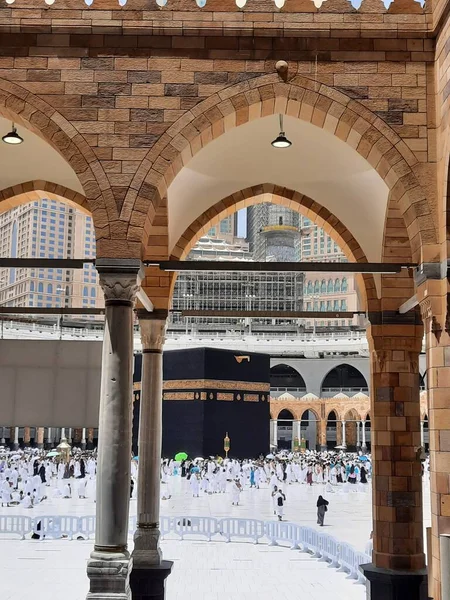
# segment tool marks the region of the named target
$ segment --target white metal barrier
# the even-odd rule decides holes
[[[365,578],[358,568],[361,564],[371,562],[371,557],[357,550],[347,543],[340,542],[330,535],[312,528],[288,522],[268,521],[230,517],[219,519],[211,517],[198,517],[185,515],[174,517],[162,516],[160,522],[161,537],[174,533],[181,540],[188,536],[206,537],[209,542],[213,538],[218,541],[222,539],[228,542],[235,540],[258,542],[265,538],[270,545],[288,545],[293,549],[299,549],[339,570],[347,573],[349,579],[353,579],[358,583],[365,583]],[[18,535],[22,540],[36,532],[48,539],[75,538],[87,539],[95,534],[95,516],[34,516],[0,515],[0,535]],[[136,516],[129,520],[129,534],[135,533],[136,525]]]
[[[266,534],[265,529],[265,523],[259,520],[236,518],[231,517],[229,518],[224,518],[219,520],[218,525],[218,530],[225,538],[227,542],[231,542],[231,538],[242,539],[252,539],[256,544]]]

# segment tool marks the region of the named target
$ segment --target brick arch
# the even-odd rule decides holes
[[[100,162],[91,147],[85,139],[62,115],[46,102],[15,83],[0,78],[0,115],[23,126],[37,135],[50,145],[65,159],[75,172],[83,188],[89,208],[92,214],[97,236],[97,252],[99,256],[113,257],[117,255],[116,244],[112,243],[111,238],[127,240],[128,223],[120,222],[117,208],[112,190]],[[140,244],[135,242],[134,246],[128,242],[120,254],[124,257],[133,254],[140,257]]]
[[[398,199],[395,193],[391,191],[389,196],[389,200],[385,219],[385,223],[382,246],[382,261],[388,263],[413,263],[413,256],[408,231],[399,206]],[[414,279],[409,271],[404,269],[399,273],[381,275],[380,281],[381,297],[383,300],[383,309],[388,310],[397,310],[400,305],[411,297],[415,292],[415,288]],[[369,339],[369,348],[373,342]]]
[[[298,414],[296,410],[290,405],[286,404],[287,405],[283,405],[275,412],[276,416],[275,419],[278,420],[279,418],[280,413],[284,410],[286,410],[290,412],[293,416],[293,420],[298,420]]]
[[[350,419],[353,420],[357,419],[356,420],[361,419],[361,417],[359,413],[356,409],[357,408],[351,407],[353,408],[347,408],[345,413],[342,419],[346,421],[348,416],[350,416]]]
[[[71,189],[51,182],[45,181],[34,180],[3,189],[0,193],[0,214],[18,206],[41,199],[52,199],[71,204],[84,212],[91,214],[87,200],[85,196]]]
[[[230,129],[254,119],[280,113],[302,119],[328,131],[347,143],[369,162],[397,197],[402,216],[407,224],[413,255],[419,261],[425,244],[433,245],[437,243],[437,235],[426,196],[411,167],[418,164],[417,158],[400,137],[378,116],[355,100],[322,83],[317,91],[317,82],[298,74],[288,83],[280,82],[277,73],[258,77],[221,90],[186,112],[164,133],[142,162],[131,187],[139,189],[138,196],[133,191],[126,197],[122,211],[126,214],[133,210],[137,200],[141,206],[147,206],[147,214],[152,216],[157,208],[158,197],[166,197],[168,187],[178,173],[200,149]]]
[[[213,226],[228,215],[248,206],[268,202],[285,206],[290,209],[297,210],[309,218],[317,225],[323,228],[338,245],[350,261],[363,263],[368,262],[365,254],[358,242],[344,224],[327,209],[310,198],[296,191],[268,183],[248,187],[230,195],[218,202],[207,211],[198,217],[185,231],[176,243],[172,251],[171,259],[185,259],[188,253],[200,238]],[[364,293],[362,298],[369,307],[375,309],[377,301],[377,294],[373,275],[368,274],[359,276],[358,281]]]
[[[317,408],[312,408],[314,407],[310,405],[308,406],[309,405],[300,407],[300,410],[298,419],[302,421],[302,417],[305,412],[310,411],[314,414],[315,418],[315,422],[320,424],[322,420],[319,414],[316,409]]]
[[[336,407],[332,406],[328,407],[330,408],[326,408],[326,415],[325,420],[328,424],[329,416],[333,411],[335,413],[337,418],[336,423],[340,422],[342,419],[341,411]]]

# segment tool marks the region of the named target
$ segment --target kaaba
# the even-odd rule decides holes
[[[164,457],[173,457],[177,452],[185,451],[190,457],[224,455],[224,439],[227,433],[230,440],[229,457],[240,458],[256,457],[269,452],[270,406],[270,355],[209,348],[188,349],[163,352],[163,446],[162,453]],[[133,432],[133,445],[136,452],[139,402],[138,397],[135,401],[135,414]],[[136,355],[135,382],[140,381],[141,357]]]

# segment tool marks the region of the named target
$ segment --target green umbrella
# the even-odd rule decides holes
[[[188,458],[188,454],[184,452],[180,452],[175,455],[175,461],[182,461],[187,459]]]

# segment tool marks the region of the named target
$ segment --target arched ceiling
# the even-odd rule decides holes
[[[288,149],[274,149],[270,143],[279,132],[278,115],[272,115],[254,120],[230,130],[210,143],[196,154],[174,179],[168,190],[169,234],[170,250],[188,226],[207,209],[220,200],[237,191],[262,182],[268,182],[290,188],[308,196],[324,206],[344,223],[359,242],[369,261],[381,261],[381,248],[389,188],[371,165],[346,143],[327,131],[309,123],[292,117],[284,116],[284,127],[287,136],[294,144]]]
[[[0,140],[0,190],[14,186],[20,183],[36,180],[50,181],[85,195],[77,176],[70,165],[66,161],[53,147],[37,135],[21,126],[17,126],[18,133],[25,139],[21,145],[11,145],[4,143]],[[11,122],[0,116],[0,138],[11,130]]]

